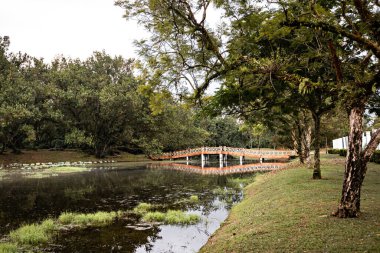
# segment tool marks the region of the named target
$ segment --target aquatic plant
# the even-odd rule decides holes
[[[195,203],[199,202],[199,197],[196,195],[191,195],[189,199],[190,202]]]
[[[153,212],[148,212],[143,216],[143,220],[149,222],[163,222],[165,219],[165,215],[166,217],[165,213],[157,211]]]
[[[87,214],[64,212],[59,216],[58,221],[63,224],[66,225],[70,225],[91,226],[105,226],[111,223],[118,215],[118,213],[114,212],[99,212]]]
[[[143,216],[143,220],[147,222],[163,222],[166,224],[183,224],[187,225],[194,224],[200,221],[200,216],[199,216],[195,214],[186,214],[185,212],[178,210],[169,210],[169,211],[165,213],[161,212],[148,212]]]
[[[9,235],[12,241],[19,243],[17,244],[26,245],[37,245],[39,244],[48,242],[51,238],[52,236],[52,232],[56,229],[56,225],[52,219],[48,219],[39,224],[32,224],[23,226],[13,231],[11,231]]]
[[[0,243],[0,253],[17,253],[18,251],[17,245],[13,243]]]
[[[141,202],[143,203],[140,203],[132,210],[136,213],[142,215],[146,214],[146,213],[152,209],[153,209],[154,206],[152,204]]]
[[[188,224],[193,224],[197,223],[200,219],[200,218],[198,215],[194,214],[187,214],[182,211],[178,210],[169,210],[166,214],[164,222],[168,224],[185,224],[190,225]]]

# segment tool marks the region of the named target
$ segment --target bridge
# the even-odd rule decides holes
[[[223,168],[217,167],[204,167],[191,165],[187,164],[173,163],[155,163],[150,165],[149,163],[148,168],[155,169],[164,169],[184,171],[189,172],[196,173],[204,175],[216,174],[217,175],[225,175],[237,173],[247,173],[263,171],[271,171],[280,169],[285,168],[286,164],[284,163],[269,163],[238,165],[222,167]]]
[[[187,162],[189,159],[189,157],[197,156],[201,157],[202,164],[209,159],[209,155],[219,155],[220,164],[227,161],[227,155],[238,157],[240,157],[240,164],[243,165],[243,159],[247,157],[250,158],[257,158],[262,162],[263,159],[289,159],[289,157],[295,155],[295,151],[259,150],[250,149],[227,147],[223,146],[221,147],[204,147],[196,148],[164,153],[160,155],[155,157],[154,159],[159,160],[169,160],[181,158],[186,158]]]

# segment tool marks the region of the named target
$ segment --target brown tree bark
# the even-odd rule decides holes
[[[362,138],[363,128],[362,121],[365,108],[364,104],[352,108],[350,111],[349,124],[350,122],[349,145],[348,145],[343,184],[342,195],[338,209],[334,214],[335,215],[341,218],[350,218],[357,217],[360,212],[360,203],[361,189],[367,168],[367,163],[380,142],[380,129],[373,134],[370,142],[364,151],[362,151]]]
[[[308,169],[311,169],[312,167],[311,155],[310,154],[311,147],[312,131],[310,123],[309,125],[305,120],[305,127],[303,133],[304,135],[302,144],[304,159],[306,162]]]
[[[301,138],[302,130],[301,124],[299,118],[297,118],[293,127],[291,134],[293,143],[293,147],[297,154],[298,155],[300,164],[304,164],[304,158],[302,146],[302,142]]]
[[[314,162],[313,179],[321,179],[320,159],[320,127],[321,115],[317,114],[313,114],[314,126],[315,130],[314,139],[314,145],[315,149],[314,158]]]

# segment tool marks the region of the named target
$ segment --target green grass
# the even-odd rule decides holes
[[[187,225],[194,224],[200,221],[200,217],[198,215],[194,214],[187,214],[182,211],[176,210],[169,210],[166,214],[166,216],[164,222],[168,224],[185,224]]]
[[[353,219],[341,219],[331,216],[332,212],[336,210],[341,192],[344,168],[344,160],[335,155],[324,155],[322,161],[322,180],[312,180],[312,170],[300,167],[257,176],[254,182],[245,188],[245,197],[242,202],[233,207],[229,217],[203,248],[200,252],[377,252],[380,248],[380,231],[379,227],[380,221],[380,165],[370,163],[362,190],[361,217]]]
[[[149,222],[164,222],[166,214],[162,212],[154,211],[156,212],[148,212],[143,216],[143,220]]]
[[[15,252],[19,252],[18,246],[28,248],[45,244],[51,241],[54,233],[59,231],[59,225],[78,225],[82,227],[96,227],[105,226],[113,222],[118,217],[126,216],[126,212],[119,211],[117,212],[99,212],[90,214],[86,214],[65,212],[60,215],[57,220],[49,219],[44,220],[42,223],[38,224],[37,223],[33,224],[25,225],[9,233],[9,243],[0,243],[0,253]]]
[[[194,214],[186,214],[185,212],[178,210],[169,210],[169,211],[165,213],[161,212],[148,212],[143,216],[143,220],[149,222],[163,222],[166,224],[179,224],[186,225],[195,224],[200,221],[200,217],[198,215]]]
[[[118,212],[99,212],[88,214],[74,213],[68,212],[64,212],[59,216],[58,220],[61,224],[66,225],[92,226],[105,226],[113,222],[116,217],[118,216]]]
[[[154,208],[154,206],[153,205],[148,203],[142,203],[144,202],[140,203],[132,210],[136,213],[142,215],[146,214],[146,213]]]
[[[0,243],[0,253],[15,253],[19,252],[16,244],[10,243]]]
[[[39,224],[32,224],[23,226],[16,230],[12,231],[9,235],[11,240],[16,243],[22,245],[37,245],[41,244],[46,243],[51,240],[53,233],[52,233],[56,228],[54,221],[52,219],[48,219]]]
[[[258,174],[255,174],[251,175],[245,175],[241,177],[232,178],[228,178],[227,185],[231,187],[238,188],[244,187],[253,182],[254,182],[255,178],[257,175]]]

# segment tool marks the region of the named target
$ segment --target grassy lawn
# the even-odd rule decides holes
[[[361,217],[354,219],[340,219],[330,215],[337,207],[341,192],[345,160],[336,155],[323,155],[322,160],[322,172],[323,180],[312,180],[312,171],[302,167],[295,168],[258,176],[255,182],[246,187],[244,200],[233,208],[229,217],[219,230],[212,236],[207,244],[202,248],[201,252],[380,252],[380,165],[370,163],[362,190]]]

